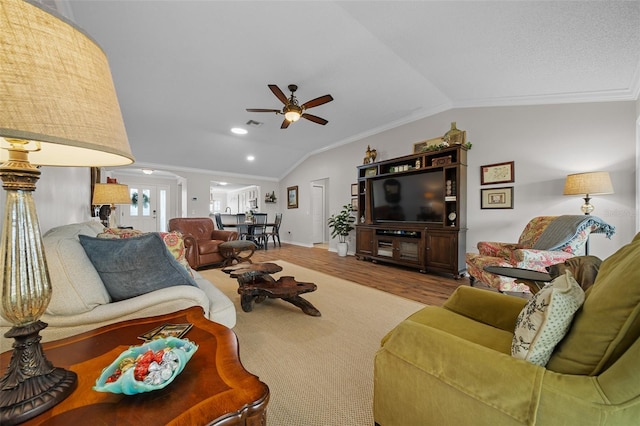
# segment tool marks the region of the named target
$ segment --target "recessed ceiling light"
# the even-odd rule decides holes
[[[151,175],[153,172],[153,170],[151,169],[142,169],[143,173],[147,175]]]
[[[219,182],[219,185],[224,186],[228,184],[227,182]]]
[[[231,132],[235,134],[242,135],[247,134],[248,132],[246,129],[237,127],[235,127],[231,129]]]
[[[254,161],[255,159],[256,158],[252,155],[248,155],[250,156],[247,156],[247,160],[250,161]]]

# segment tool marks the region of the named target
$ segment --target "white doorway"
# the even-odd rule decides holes
[[[169,186],[165,185],[139,184],[130,183],[129,187],[132,203],[128,206],[122,206],[122,210],[121,223],[125,226],[129,226],[144,232],[166,232],[168,223]]]
[[[326,242],[326,231],[327,227],[325,225],[326,222],[325,217],[325,201],[326,189],[324,183],[316,182],[312,182],[311,188],[312,192],[311,208],[312,210],[312,244],[320,244]]]

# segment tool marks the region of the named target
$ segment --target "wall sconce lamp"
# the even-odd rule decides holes
[[[594,207],[590,202],[590,195],[598,195],[613,194],[614,192],[610,177],[608,172],[592,172],[572,174],[568,175],[566,179],[564,188],[563,195],[582,195],[585,202],[581,208],[582,212],[587,215],[593,212]]]
[[[115,204],[131,204],[131,197],[129,193],[129,189],[127,185],[115,183],[97,183],[94,187],[94,193],[92,203],[95,206],[100,206],[99,216],[104,226],[111,227],[115,227],[117,226],[115,218],[117,216],[112,213],[116,209]]]
[[[3,83],[0,87],[0,172],[6,196],[0,251],[2,286],[0,314],[14,326],[4,336],[14,339],[12,356],[5,375],[0,379],[0,424],[7,425],[21,423],[53,407],[73,392],[77,382],[77,373],[53,366],[46,358],[41,346],[39,332],[48,325],[39,320],[50,302],[52,291],[34,201],[32,195],[41,172],[35,165],[66,166],[114,166],[134,163],[106,56],[100,47],[83,32],[67,21],[42,9],[36,4],[21,0],[1,0],[0,5],[0,72]]]

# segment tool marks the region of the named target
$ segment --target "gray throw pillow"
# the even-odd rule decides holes
[[[182,285],[198,286],[190,275],[176,260],[167,249],[161,237],[156,233],[149,233],[139,237],[123,239],[102,239],[79,235],[80,242],[103,282],[113,302],[138,296],[156,290],[173,286]]]

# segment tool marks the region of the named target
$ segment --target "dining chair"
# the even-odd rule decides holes
[[[274,247],[275,249],[276,245],[276,237],[278,241],[278,246],[281,247],[279,232],[280,227],[282,220],[282,213],[277,213],[275,217],[274,225],[272,227],[271,231],[267,233],[266,242],[267,245],[270,237],[273,239]]]
[[[255,243],[266,250],[267,248],[268,235],[266,231],[267,215],[266,213],[254,213],[254,223],[253,228],[252,237]]]
[[[248,224],[244,221],[246,221],[246,215],[244,214],[237,214],[236,216],[237,222],[236,231],[237,231],[239,235],[239,239],[245,240],[249,239],[248,237],[250,233],[250,229]]]
[[[224,226],[222,222],[221,215],[220,213],[214,213],[214,217],[217,229],[222,230],[224,230]]]

